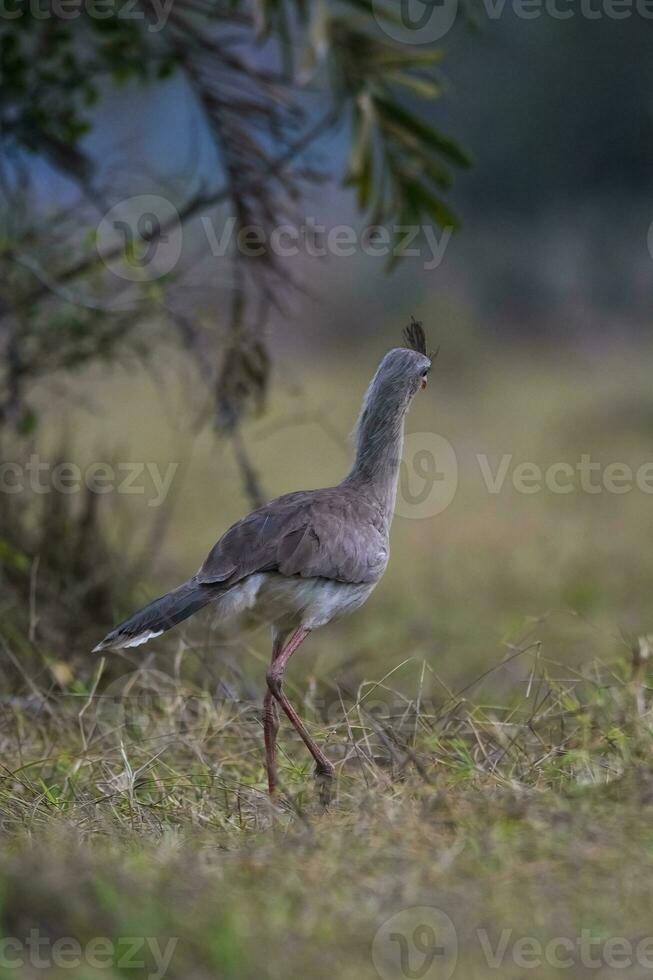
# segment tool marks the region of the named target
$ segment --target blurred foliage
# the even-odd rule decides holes
[[[91,162],[80,153],[78,142],[93,126],[92,110],[107,79],[116,86],[135,79],[148,82],[178,71],[188,75],[209,126],[220,141],[227,167],[230,154],[229,141],[238,142],[243,132],[223,133],[223,115],[229,108],[219,80],[210,81],[204,70],[208,53],[214,71],[226,67],[241,72],[246,89],[254,79],[271,81],[274,74],[241,61],[232,43],[222,40],[228,30],[239,31],[241,41],[274,43],[281,59],[276,81],[301,89],[296,64],[315,73],[324,61],[327,69],[321,80],[336,105],[338,119],[353,114],[354,157],[346,179],[358,186],[361,207],[373,206],[376,220],[415,220],[422,214],[441,224],[455,222],[438,195],[451,181],[444,164],[467,165],[465,153],[425,122],[411,104],[437,99],[442,91],[433,72],[441,53],[395,42],[382,32],[382,21],[395,15],[373,0],[346,0],[342,3],[273,0],[198,5],[178,0],[161,30],[147,30],[155,11],[145,2],[139,12],[146,22],[121,17],[119,8],[99,11],[91,4],[70,21],[57,20],[53,9],[47,18],[19,0],[14,0],[16,18],[0,26],[1,83],[4,97],[0,118],[2,139],[44,156],[58,168],[78,178],[91,177]],[[286,124],[271,92],[258,91],[265,99],[245,106],[233,95],[233,102],[249,132],[267,119]],[[264,145],[259,142],[255,147],[265,161]]]
[[[145,0],[129,16],[117,5],[80,5],[68,19],[58,15],[58,7],[14,0],[0,26],[0,192],[4,201],[0,239],[0,342],[5,358],[0,383],[0,423],[29,434],[37,421],[28,394],[35,383],[52,374],[152,347],[137,330],[144,319],[156,315],[194,358],[213,400],[213,419],[220,430],[233,434],[244,413],[265,404],[270,358],[263,329],[270,312],[283,308],[284,294],[297,286],[286,263],[267,246],[255,258],[234,248],[230,312],[221,333],[178,298],[179,270],[154,286],[131,284],[130,315],[121,314],[107,301],[126,284],[107,278],[92,230],[115,198],[82,139],[93,129],[95,105],[107,90],[131,83],[156,84],[174,74],[185,80],[216,149],[220,172],[216,186],[206,187],[192,173],[175,205],[183,222],[222,205],[235,220],[234,235],[254,225],[268,242],[272,231],[297,213],[307,186],[335,175],[315,166],[310,155],[322,139],[345,127],[350,144],[342,180],[356,189],[359,206],[377,224],[418,224],[423,221],[454,226],[457,220],[442,196],[450,186],[453,168],[468,165],[465,153],[424,119],[424,107],[442,94],[437,74],[441,53],[395,42],[382,26],[397,16],[392,6],[366,0],[331,2],[299,0],[199,0],[178,0],[164,13]],[[44,210],[30,184],[30,160],[35,154],[76,184],[81,192],[80,206],[64,216]],[[133,266],[133,255],[153,244],[166,228],[149,227],[112,247],[111,258]]]
[[[148,43],[148,33],[114,13],[107,19],[98,5],[97,12],[93,3],[73,21],[59,20],[51,7],[48,18],[42,19],[46,10],[16,1],[7,5],[6,22],[0,30],[0,81],[3,91],[3,104],[0,115],[3,138],[45,157],[55,166],[79,178],[90,175],[90,162],[77,149],[78,141],[93,127],[89,109],[99,100],[101,81],[107,76],[117,85],[134,78],[144,80],[167,76],[174,68],[174,56]]]
[[[95,641],[98,621],[112,621],[116,606],[125,606],[130,602],[142,571],[143,556],[116,562],[111,536],[100,518],[101,496],[85,488],[83,493],[68,494],[59,492],[29,491],[25,485],[20,493],[11,493],[3,470],[3,505],[0,511],[0,589],[3,599],[1,640],[5,645],[0,661],[5,689],[9,689],[28,671],[39,677],[50,677],[49,664],[54,661],[70,664],[87,662],[89,649]],[[2,455],[3,461],[22,459],[19,445],[10,448],[5,439]],[[62,447],[52,465],[62,464],[70,458],[70,450]],[[113,524],[120,519],[113,501]],[[16,658],[7,655],[8,645],[16,652]]]

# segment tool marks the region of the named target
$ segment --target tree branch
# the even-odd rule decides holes
[[[271,163],[265,173],[253,176],[242,184],[242,190],[252,190],[271,178],[280,176],[298,155],[306,151],[310,145],[338,123],[341,114],[333,107]],[[49,279],[49,283],[41,282],[40,286],[14,302],[12,309],[18,311],[54,292],[52,283],[56,282],[58,289],[70,282],[99,268],[122,254],[125,246],[121,243],[96,256],[86,257]],[[188,222],[201,213],[225,203],[230,198],[230,188],[227,183],[211,194],[199,193],[187,201],[174,217],[162,222],[149,234],[143,235],[143,241],[147,243],[155,241],[168,231],[177,226],[177,216],[180,224]],[[4,254],[17,261],[17,255],[9,248]],[[3,310],[0,314],[0,321],[11,312]]]

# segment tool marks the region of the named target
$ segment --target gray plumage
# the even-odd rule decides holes
[[[397,348],[385,355],[366,393],[356,431],[356,457],[350,473],[336,487],[293,493],[277,498],[234,524],[216,543],[198,572],[182,585],[146,606],[112,631],[95,647],[95,651],[139,645],[187,618],[211,602],[218,616],[228,618],[250,609],[271,621],[277,638],[299,627],[311,630],[361,605],[382,577],[389,558],[389,534],[395,502],[406,412],[415,393],[424,386],[431,361],[425,353],[425,338],[414,325],[407,342],[419,349]]]

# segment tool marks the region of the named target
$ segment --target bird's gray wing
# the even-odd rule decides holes
[[[231,585],[256,572],[274,571],[287,576],[318,577],[353,584],[374,583],[381,577],[387,563],[388,553],[383,523],[376,508],[361,500],[334,490],[302,492],[282,497],[255,511],[231,527],[214,546],[197,575],[199,583]]]

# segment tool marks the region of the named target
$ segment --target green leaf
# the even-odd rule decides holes
[[[467,168],[471,165],[471,160],[455,141],[443,136],[439,132],[419,118],[416,114],[410,112],[395,102],[376,96],[375,101],[379,114],[395,123],[399,128],[405,130],[406,136],[445,156],[459,166]]]
[[[415,75],[411,75],[405,72],[399,72],[394,75],[394,82],[408,88],[421,98],[428,99],[435,99],[441,94],[442,90],[441,85],[433,79]]]
[[[6,566],[22,572],[28,572],[30,568],[30,561],[28,556],[19,551],[5,539],[0,538],[0,563]]]
[[[32,434],[36,429],[38,422],[38,417],[35,411],[29,407],[25,407],[22,413],[17,426],[18,433],[23,437]]]

